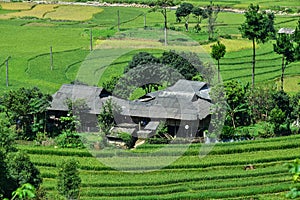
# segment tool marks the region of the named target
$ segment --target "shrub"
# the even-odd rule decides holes
[[[224,126],[220,135],[220,139],[224,141],[228,141],[232,139],[234,139],[235,131],[233,127],[228,126]]]
[[[252,127],[238,127],[235,131],[235,139],[238,140],[248,140],[253,138],[255,136],[251,133],[253,133]]]
[[[121,133],[118,134],[118,135],[125,143],[128,148],[133,148],[135,144],[136,140],[136,138],[132,137],[129,133],[123,132]]]
[[[69,160],[67,161],[62,163],[59,169],[57,186],[57,188],[60,194],[64,196],[68,199],[79,199],[79,194],[80,190],[81,180],[79,176],[79,172],[77,168],[79,163],[74,160]]]
[[[77,133],[69,131],[64,131],[64,132],[57,137],[56,137],[55,141],[58,146],[65,148],[83,148],[84,146],[79,135]]]
[[[270,123],[266,122],[264,122],[261,130],[259,130],[258,135],[259,137],[264,138],[268,138],[273,137],[275,136],[274,131],[274,125]]]
[[[292,180],[293,184],[290,191],[286,194],[286,197],[294,199],[295,198],[300,197],[300,184],[299,186],[300,180],[300,161],[299,159],[295,159],[293,163],[289,163],[285,165],[288,167],[289,171],[292,175]]]

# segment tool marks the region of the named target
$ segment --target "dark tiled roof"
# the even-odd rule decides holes
[[[130,101],[114,97],[111,97],[114,102],[122,108],[122,114],[128,116],[145,117],[155,119],[168,119],[191,120],[202,120],[210,114],[210,106],[211,106],[209,94],[209,89],[206,83],[195,81],[180,80],[172,86],[164,90],[150,93],[138,100]],[[67,98],[73,100],[80,99],[84,99],[90,109],[90,113],[95,114],[99,114],[103,102],[105,102],[108,98],[99,98],[102,91],[101,88],[83,85],[63,85],[58,92],[53,95],[53,101],[49,110],[58,110],[67,111],[68,108],[65,102]]]
[[[102,103],[108,98],[104,98],[100,99],[100,95],[103,89],[101,88],[90,86],[85,85],[81,85],[65,84],[53,95],[53,100],[49,109],[49,110],[53,110],[68,111],[68,107],[65,100],[69,99],[73,101],[80,99],[84,99],[85,102],[89,108],[90,108],[89,113],[94,114],[99,114]]]

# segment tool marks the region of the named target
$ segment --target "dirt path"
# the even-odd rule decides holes
[[[55,4],[64,5],[78,5],[89,6],[108,7],[126,7],[145,8],[152,8],[151,6],[143,4],[138,4],[134,3],[130,4],[126,3],[109,3],[103,2],[103,3],[91,1],[87,2],[67,2],[57,1],[59,2],[55,2]],[[247,10],[243,9],[225,8],[224,8],[221,8],[221,12],[229,12],[242,14]],[[296,16],[300,16],[300,13],[297,13],[289,14],[282,11],[278,11],[266,10],[268,12],[273,12],[277,15],[283,15]],[[43,1],[33,1],[39,4],[50,4],[53,2]],[[175,7],[170,7],[171,10],[175,10],[177,9],[176,5]]]

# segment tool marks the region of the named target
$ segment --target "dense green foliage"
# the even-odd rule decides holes
[[[67,130],[63,132],[55,138],[55,141],[58,146],[64,148],[83,148],[84,146],[81,139],[80,134],[79,136],[76,132],[72,132]]]
[[[4,94],[0,101],[2,106],[4,106],[7,116],[11,118],[11,119],[17,127],[17,129],[20,129],[18,137],[25,139],[32,139],[35,137],[36,133],[40,131],[44,131],[46,125],[45,113],[47,109],[50,105],[52,98],[49,94],[45,94],[36,87],[29,89],[25,88],[21,88],[17,90],[12,90]]]
[[[106,134],[109,134],[110,129],[116,124],[115,120],[115,116],[117,116],[121,111],[119,106],[110,98],[103,104],[99,115],[98,116],[98,122],[101,133],[102,132]]]
[[[295,159],[293,163],[291,163],[287,164],[289,171],[292,175],[292,178],[293,186],[289,192],[288,192],[286,196],[293,199],[294,198],[296,198],[300,196],[300,190],[299,186],[300,180],[300,161],[297,157],[297,159]]]
[[[69,200],[79,199],[80,190],[81,180],[79,176],[79,172],[77,168],[78,167],[78,163],[74,160],[68,160],[60,164],[58,175],[57,177],[58,179],[57,186],[58,192]]]
[[[299,115],[297,113],[299,109],[299,92],[294,95],[289,95],[282,90],[278,91],[269,86],[261,87],[256,87],[250,90],[249,86],[236,81],[224,82],[225,99],[226,97],[227,106],[225,122],[220,138],[225,141],[232,139],[236,140],[245,139],[251,139],[259,137],[265,138],[268,137],[272,137],[282,135],[288,135],[298,133],[299,129],[298,125],[299,121]]]

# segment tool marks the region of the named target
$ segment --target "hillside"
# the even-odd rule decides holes
[[[43,188],[50,192],[53,200],[56,193],[56,186],[57,164],[69,158],[73,158],[79,162],[80,176],[83,181],[79,199],[187,199],[191,198],[202,199],[283,199],[291,184],[291,177],[284,163],[290,162],[299,156],[299,150],[300,135],[252,141],[216,144],[207,156],[199,157],[199,152],[205,153],[205,149],[199,144],[191,144],[181,157],[169,166],[160,166],[158,161],[180,156],[181,150],[181,145],[150,145],[145,144],[140,146],[135,150],[122,150],[115,154],[111,151],[107,154],[99,150],[96,160],[87,150],[69,149],[56,149],[52,147],[47,147],[27,145],[18,145],[19,148],[28,152],[32,161],[37,165],[43,176]],[[131,167],[121,166],[126,172],[114,170],[104,164],[108,158],[125,159],[131,160]],[[247,165],[255,166],[253,170],[244,170]],[[156,154],[155,157],[147,157],[152,153]],[[150,162],[153,158],[158,162]],[[142,174],[140,170],[147,170]],[[147,162],[141,162],[144,158]]]

